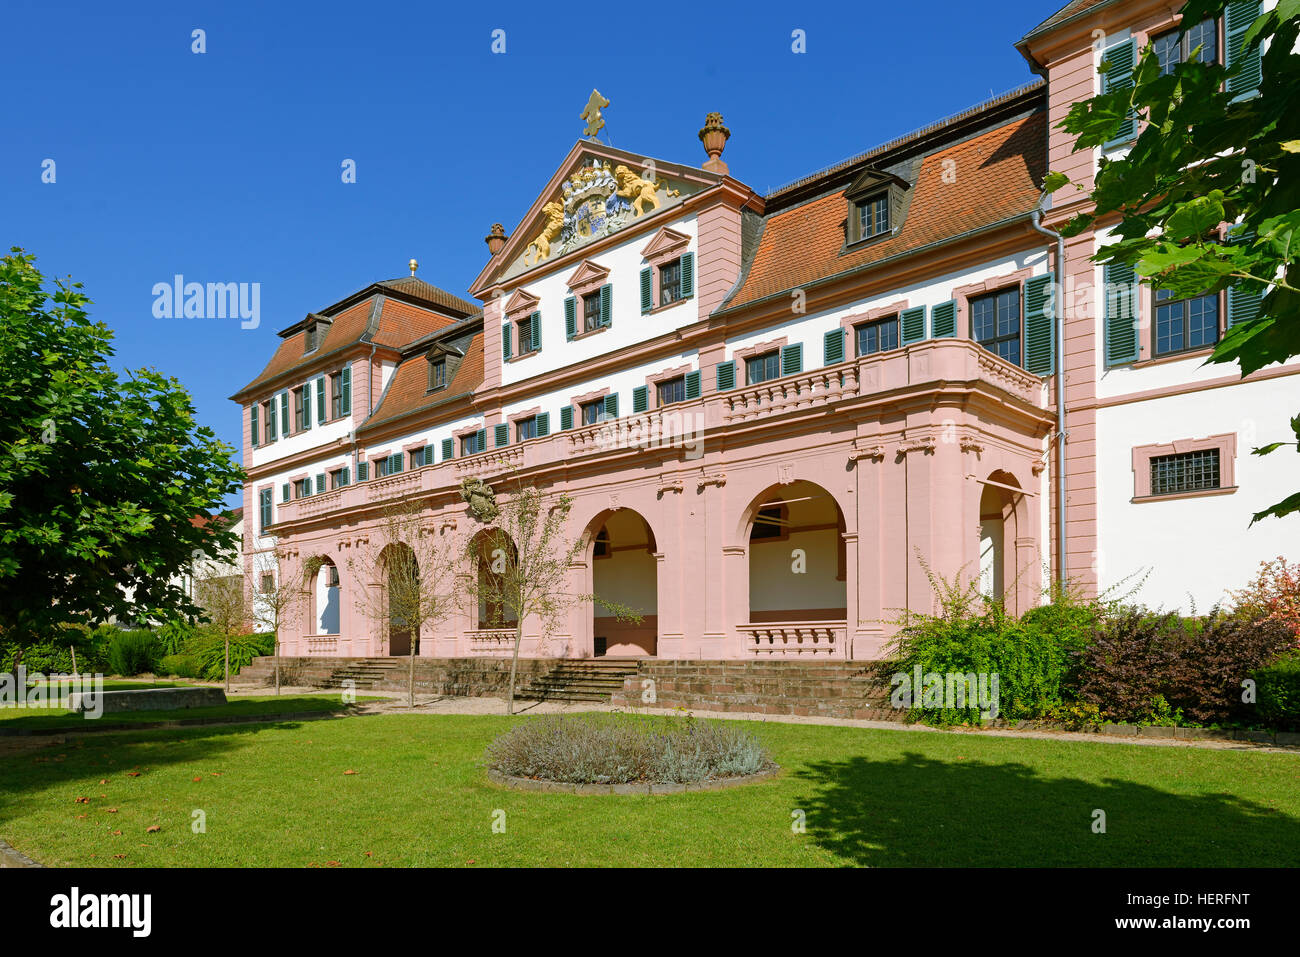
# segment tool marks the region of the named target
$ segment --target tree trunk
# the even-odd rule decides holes
[[[278,638],[278,628],[275,634],[275,642],[274,646],[275,658],[274,668],[275,692],[278,696],[280,693],[281,682],[280,675],[280,644]]]
[[[515,692],[517,665],[522,637],[522,616],[517,623],[509,683],[507,710],[507,715],[513,715],[513,708]]]
[[[410,645],[409,660],[409,707],[413,709],[415,706],[414,698],[415,692],[415,669],[414,665],[415,661],[416,643],[413,638]]]
[[[230,690],[230,667],[229,644],[229,636],[228,633],[225,637],[224,650],[225,648],[225,660],[224,664],[225,674],[225,690],[228,694]]]
[[[72,659],[72,668],[74,677],[78,677],[78,669],[76,657],[75,646],[70,646],[70,648]]]

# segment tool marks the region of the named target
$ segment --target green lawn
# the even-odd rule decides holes
[[[50,708],[22,707],[0,707],[0,729],[24,729],[48,731],[95,731],[97,725],[112,725],[187,719],[201,719],[284,713],[343,711],[347,710],[340,697],[335,695],[295,695],[243,697],[231,698],[226,704],[203,707],[104,714],[99,719],[90,719],[77,712],[61,711]],[[377,700],[369,697],[358,697],[358,701]]]
[[[503,790],[486,782],[481,756],[490,740],[520,717],[394,715],[315,722],[114,734],[0,759],[0,835],[20,850],[51,864],[142,866],[283,865],[287,866],[708,865],[1030,865],[1295,866],[1300,863],[1300,755],[778,724],[752,724],[786,771],[777,778],[729,790],[665,796],[577,796]],[[1106,834],[1092,833],[1095,808],[1106,811]],[[194,810],[206,812],[206,834],[190,830]],[[807,833],[792,832],[794,811],[804,812]],[[505,833],[492,833],[496,810],[504,811]]]

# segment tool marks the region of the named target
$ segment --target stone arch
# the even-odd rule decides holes
[[[848,515],[833,494],[820,485],[807,479],[769,486],[752,498],[742,512],[737,527],[738,538],[746,549],[748,585],[748,620],[750,624],[788,622],[847,622],[849,603]]]
[[[413,601],[412,592],[420,573],[417,557],[413,548],[404,542],[391,542],[382,549],[379,556],[379,587],[383,588],[387,655],[404,657],[411,654],[412,642],[418,655],[420,638],[418,623],[413,625],[409,619],[412,615],[402,607],[405,603]]]
[[[628,607],[642,616],[640,622],[620,621],[598,602],[588,602],[578,643],[596,657],[649,657],[658,653],[660,576],[663,560],[653,526],[641,511],[628,507],[603,508],[583,528],[579,557],[581,593],[595,595]]]
[[[307,625],[307,635],[336,636],[340,634],[342,615],[342,594],[340,569],[329,555],[317,555],[310,558],[305,565],[303,586],[308,606]]]
[[[1009,612],[1021,614],[1034,604],[1039,588],[1040,571],[1037,567],[1037,531],[1031,524],[1030,496],[1015,475],[1005,470],[995,468],[981,485],[979,504],[979,587],[982,594],[1002,600]]]
[[[509,534],[499,527],[493,526],[478,530],[471,538],[468,552],[473,567],[470,572],[480,583],[477,605],[470,598],[469,619],[475,630],[514,628],[517,620],[513,611],[500,602],[490,602],[485,594],[488,585],[487,579],[494,574],[493,568],[502,560],[509,560],[510,554],[494,554],[500,549],[507,548],[516,555],[515,545]]]

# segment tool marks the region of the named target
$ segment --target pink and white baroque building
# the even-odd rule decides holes
[[[1250,515],[1289,490],[1277,462],[1248,457],[1250,447],[1282,436],[1300,386],[1297,363],[1239,377],[1232,368],[1201,364],[1226,327],[1258,307],[1228,294],[1169,301],[1091,263],[1107,227],[1058,242],[1053,233],[1087,201],[1085,192],[1050,204],[1039,191],[1048,168],[1087,186],[1103,150],[1077,151],[1056,125],[1073,103],[1099,92],[1113,66],[1150,42],[1169,57],[1224,54],[1249,4],[1233,4],[1225,21],[1187,26],[1164,0],[1074,0],[1018,43],[1037,79],[1024,87],[763,196],[732,175],[721,155],[730,133],[713,113],[699,134],[709,159],[700,166],[649,158],[586,139],[574,145],[509,236],[498,224],[487,238],[490,257],[463,300],[414,276],[378,282],[288,327],[267,367],[235,396],[244,416],[244,561],[251,581],[277,581],[287,560],[312,569],[299,615],[280,629],[283,655],[364,657],[407,653],[443,658],[509,654],[512,629],[467,598],[447,620],[415,637],[362,612],[357,590],[385,587],[353,573],[356,550],[370,546],[391,502],[416,503],[436,534],[471,534],[478,526],[459,493],[462,479],[518,480],[573,499],[569,532],[584,545],[570,571],[573,594],[598,594],[639,610],[640,624],[621,623],[590,602],[575,604],[556,629],[525,620],[523,655],[877,659],[901,609],[933,609],[930,575],[974,579],[1018,613],[1036,604],[1050,580],[1065,576],[1093,593],[1150,568],[1140,601],[1206,609],[1297,536],[1295,518],[1246,531]]]

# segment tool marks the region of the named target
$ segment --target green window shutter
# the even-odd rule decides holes
[[[781,375],[799,374],[802,370],[802,343],[795,343],[781,348],[780,357]]]
[[[1225,16],[1225,64],[1230,71],[1236,72],[1226,80],[1225,89],[1235,100],[1248,98],[1257,91],[1262,79],[1260,45],[1256,44],[1250,49],[1244,49],[1243,39],[1250,27],[1260,14],[1261,4],[1258,0],[1234,0],[1228,4]]]
[[[533,351],[538,351],[541,347],[541,316],[540,311],[535,311],[530,315],[531,347]]]
[[[934,338],[955,337],[957,332],[956,313],[956,303],[953,299],[931,307],[931,334]]]
[[[357,480],[360,482],[368,480],[369,470],[369,463],[364,461],[357,464]]]
[[[315,476],[315,490],[316,494],[323,494],[326,490],[326,476],[323,472]]]
[[[495,435],[495,446],[500,447],[507,445],[509,441],[509,423],[502,423],[496,425],[494,429]]]
[[[1263,294],[1262,290],[1251,287],[1244,283],[1236,283],[1227,288],[1227,326],[1230,328],[1235,325],[1256,319],[1260,316]]]
[[[1103,68],[1102,93],[1110,93],[1122,90],[1131,90],[1135,85],[1133,73],[1136,63],[1136,49],[1135,40],[1131,38],[1107,49],[1103,55]],[[1103,149],[1109,149],[1132,140],[1136,132],[1137,121],[1135,116],[1129,116],[1125,120],[1114,138],[1103,145]]]
[[[322,376],[316,379],[316,387],[317,423],[323,423],[327,420],[325,387],[326,383],[326,379]]]
[[[487,449],[486,441],[486,428],[478,430],[476,440],[476,449],[481,452]]]
[[[442,440],[442,459],[445,461],[452,459],[454,454],[454,441],[450,438]]]
[[[619,402],[617,393],[612,393],[604,398],[604,407],[607,418],[616,419],[618,415]]]
[[[571,340],[577,335],[576,314],[576,301],[575,297],[571,296],[564,299],[564,311],[565,317],[566,337]]]
[[[403,457],[402,453],[398,452],[390,455],[390,474],[399,473],[403,471]]]
[[[1055,296],[1054,273],[1048,273],[1026,280],[1024,290],[1024,368],[1031,373],[1041,376],[1051,375],[1055,367]]]
[[[824,365],[832,365],[842,362],[845,356],[844,339],[844,328],[827,331],[824,336]]]
[[[424,447],[424,465],[431,465],[435,464],[435,448],[431,442]]]
[[[639,413],[646,412],[648,408],[648,385],[637,386],[633,390],[633,413]]]
[[[701,391],[701,373],[697,370],[686,373],[685,379],[685,398],[689,400],[699,398]]]
[[[281,425],[282,425],[281,434],[288,437],[290,431],[290,419],[288,393],[283,391],[280,395]]]
[[[341,411],[343,415],[349,415],[351,402],[351,368],[349,364],[343,368],[341,372]]]
[[[646,267],[641,269],[640,274],[640,296],[641,310],[642,314],[648,313],[653,308],[652,287],[652,272],[651,267]]]
[[[925,324],[926,311],[924,306],[907,309],[901,312],[900,317],[901,345],[906,346],[926,339]]]
[[[681,291],[682,298],[689,298],[693,296],[694,290],[694,252],[686,252],[681,257],[680,263]]]
[[[599,291],[600,301],[600,319],[601,325],[607,327],[611,325],[612,319],[612,284],[606,284],[601,286]]]
[[[1137,361],[1139,351],[1138,347],[1137,284],[1134,270],[1129,264],[1111,263],[1104,267],[1104,295],[1103,342],[1104,364],[1109,367]]]
[[[508,361],[512,358],[511,341],[511,325],[508,321],[502,324],[502,353],[504,361]]]
[[[302,388],[303,396],[302,406],[303,420],[303,426],[304,430],[312,428],[312,391],[310,381]]]
[[[291,500],[291,485],[285,482],[282,486],[282,501],[286,502]]]
[[[350,483],[350,466],[345,466],[341,469],[340,484],[342,486],[348,486]]]
[[[261,526],[263,531],[272,524],[272,497],[270,489],[259,492],[259,499]]]
[[[716,389],[719,391],[729,390],[735,387],[735,361],[728,360],[717,364],[715,368],[715,373]]]
[[[564,405],[560,411],[560,422],[562,430],[573,429],[573,407],[570,405]]]
[[[259,407],[255,402],[250,408],[250,437],[252,446],[257,446],[259,441]]]
[[[536,415],[535,419],[536,425],[536,433],[538,437],[549,436],[549,412],[543,412]]]

